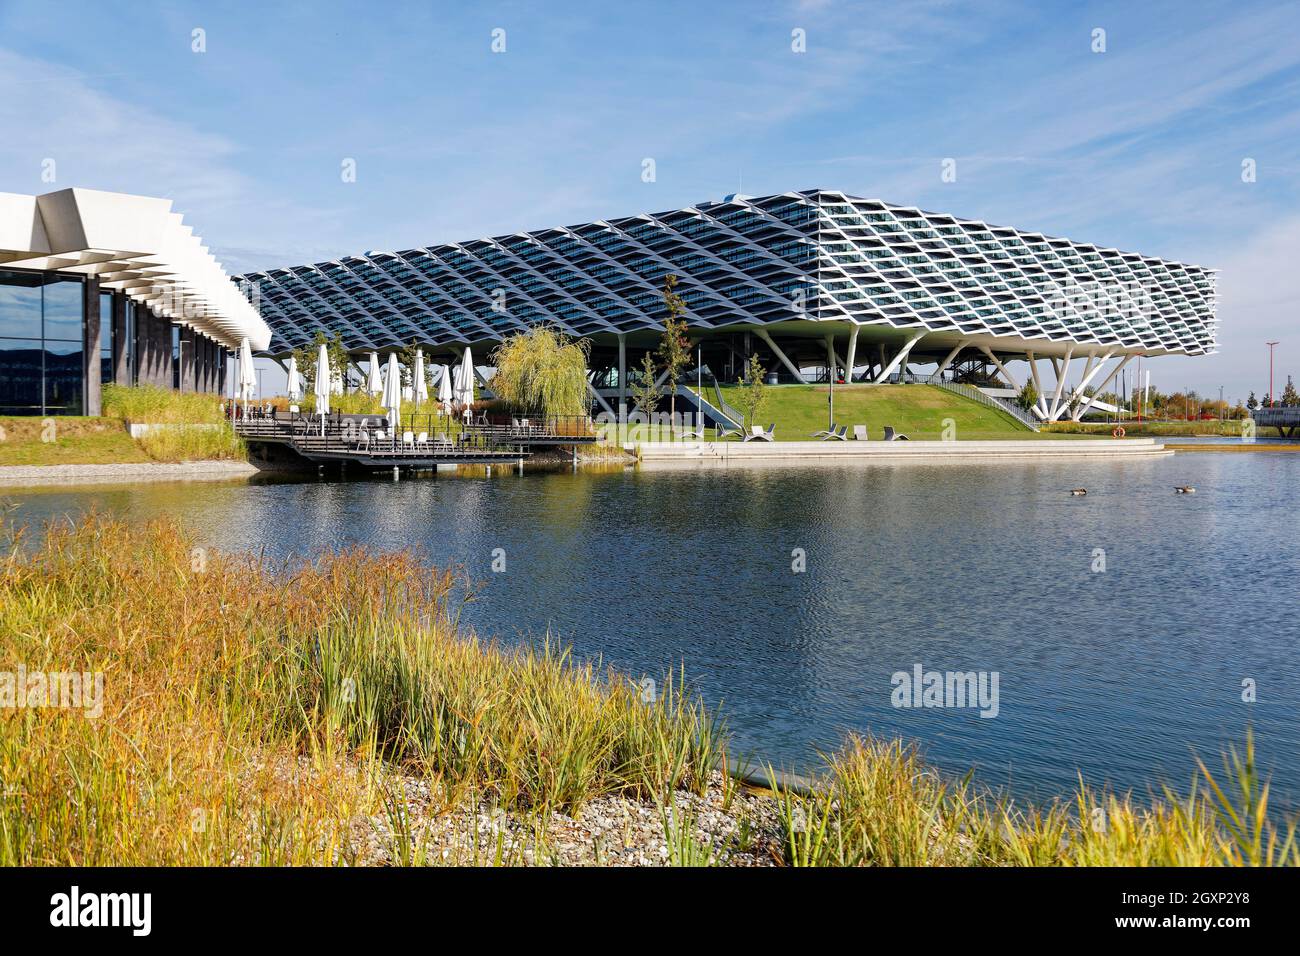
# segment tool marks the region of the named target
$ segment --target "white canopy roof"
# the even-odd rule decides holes
[[[255,351],[269,347],[272,330],[179,214],[172,212],[170,200],[85,189],[71,188],[36,196],[0,192],[0,267],[67,272],[99,277],[103,290],[119,290],[161,315],[191,327],[233,349],[246,337]]]

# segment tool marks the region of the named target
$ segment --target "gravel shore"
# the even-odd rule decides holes
[[[577,818],[557,812],[545,817],[480,806],[439,807],[424,780],[404,777],[391,788],[386,812],[353,821],[351,848],[355,865],[497,865],[632,866],[701,865],[753,867],[779,865],[781,841],[776,799],[770,794],[727,782],[716,772],[704,797],[677,791],[670,807],[619,796],[604,796],[586,804]]]

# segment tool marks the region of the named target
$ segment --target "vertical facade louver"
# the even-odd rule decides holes
[[[1216,348],[1215,275],[1211,269],[823,190],[811,190],[757,198],[739,196],[677,210],[402,251],[374,253],[245,276],[274,335],[269,352],[279,354],[310,343],[318,332],[336,333],[353,352],[396,348],[414,341],[433,348],[489,343],[538,322],[553,322],[571,335],[590,338],[598,349],[618,339],[649,341],[663,322],[661,291],[665,274],[676,273],[692,327],[701,341],[755,330],[793,371],[805,359],[835,353],[842,367],[893,355],[915,363],[980,352],[998,360],[1208,353]]]

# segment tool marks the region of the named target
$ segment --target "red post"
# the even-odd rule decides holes
[[[1276,341],[1271,341],[1266,343],[1270,351],[1270,383],[1268,397],[1268,403],[1269,407],[1273,407],[1273,398],[1274,378],[1273,373],[1274,365],[1273,361],[1274,351],[1274,347],[1280,342]]]

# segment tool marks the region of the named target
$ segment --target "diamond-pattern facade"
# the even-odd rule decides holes
[[[491,342],[539,321],[554,322],[570,334],[600,340],[662,327],[662,278],[674,272],[693,327],[702,331],[780,326],[806,335],[812,321],[832,335],[856,324],[867,340],[924,334],[914,356],[959,340],[990,344],[1003,354],[1034,350],[1044,356],[1062,348],[1118,354],[1207,354],[1216,348],[1214,270],[819,189],[758,198],[736,197],[677,210],[398,252],[375,253],[245,276],[257,288],[258,306],[275,334],[269,352],[282,353],[310,342],[318,331],[340,334],[351,351],[384,350],[416,341],[433,347]]]

